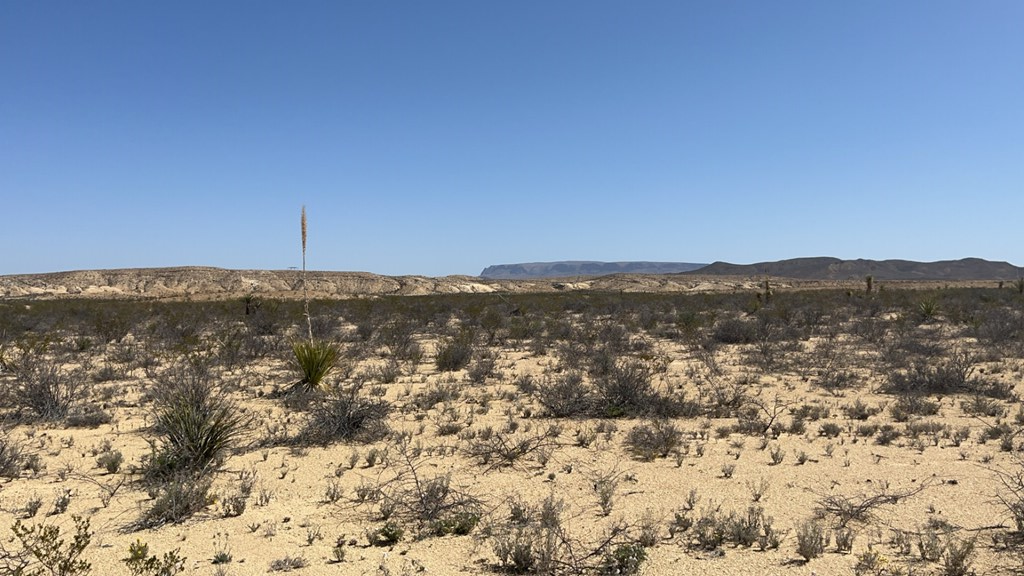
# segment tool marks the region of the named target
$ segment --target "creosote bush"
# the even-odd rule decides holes
[[[20,549],[7,550],[4,545],[5,539],[0,541],[0,574],[9,574],[13,576],[81,576],[91,573],[91,563],[81,559],[81,555],[91,542],[92,536],[88,519],[74,515],[75,533],[67,544],[61,537],[61,531],[58,526],[37,524],[30,527],[24,525],[19,519],[12,527],[14,538],[19,541]]]
[[[172,477],[164,479],[161,484],[150,488],[149,493],[153,500],[151,506],[132,527],[136,529],[146,529],[158,527],[167,524],[178,523],[201,511],[213,503],[213,497],[210,491],[211,479],[183,472]]]
[[[89,388],[89,382],[85,371],[78,369],[68,370],[61,366],[58,360],[47,356],[42,352],[32,352],[27,354],[14,366],[15,382],[7,387],[6,391],[0,389],[0,402],[30,410],[43,420],[59,420],[65,418],[77,404],[87,396]]]
[[[627,449],[641,460],[650,461],[658,457],[666,457],[681,444],[682,433],[675,425],[665,420],[655,420],[648,423],[639,424],[630,430],[624,442]]]
[[[442,339],[437,345],[435,364],[438,370],[442,372],[456,371],[466,367],[472,358],[474,351],[474,333],[470,330],[463,330],[458,335]]]
[[[183,572],[185,566],[186,558],[180,556],[177,550],[165,553],[161,558],[150,554],[148,545],[140,540],[137,540],[129,546],[128,556],[122,560],[133,576],[174,576]]]
[[[307,442],[325,444],[340,440],[353,440],[367,442],[382,438],[388,434],[389,430],[386,419],[393,409],[392,405],[383,399],[364,396],[361,392],[362,385],[357,384],[347,388],[335,387],[313,399],[309,419],[297,438],[298,442]]]
[[[22,445],[11,436],[6,429],[0,428],[0,478],[15,478],[19,476],[24,466],[24,455]]]

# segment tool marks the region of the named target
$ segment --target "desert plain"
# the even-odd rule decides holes
[[[1011,283],[807,283],[751,278],[670,287],[656,278],[613,289],[569,280],[535,292],[491,284],[412,294],[314,294],[308,303],[287,290],[110,298],[107,293],[20,293],[0,301],[0,574],[420,574],[620,574],[779,575],[1012,574],[1024,567],[1020,546],[1024,520],[1024,408],[1024,287]],[[326,353],[314,376],[297,356],[302,350]]]

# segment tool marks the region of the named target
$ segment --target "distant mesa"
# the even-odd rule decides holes
[[[977,280],[1009,280],[1019,278],[1024,270],[1007,262],[997,262],[976,258],[930,262],[921,262],[894,259],[886,260],[871,260],[863,259],[849,260],[827,257],[810,257],[741,265],[724,262],[716,262],[696,270],[683,272],[687,274],[706,276],[771,276],[783,278],[817,280],[847,280],[862,279],[869,275],[878,280],[962,281]]]
[[[571,277],[576,276],[602,276],[612,274],[673,274],[695,270],[707,265],[700,263],[659,262],[644,262],[640,261],[628,262],[572,261],[557,261],[555,262],[544,262],[492,265],[485,268],[479,275],[484,278],[495,279],[525,279]]]
[[[564,261],[509,264],[488,266],[480,274],[481,278],[499,280],[520,280],[585,276],[595,277],[616,274],[652,274],[694,276],[723,276],[746,277],[765,276],[803,280],[861,280],[870,275],[877,280],[930,281],[1012,280],[1024,276],[1024,270],[1007,262],[998,262],[975,258],[929,262],[892,259],[888,260],[870,260],[866,259],[846,260],[829,257],[812,257],[746,264],[734,264],[726,262],[716,262],[711,264],[632,261],[628,262]]]

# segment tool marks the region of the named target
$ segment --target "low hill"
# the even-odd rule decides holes
[[[155,268],[89,270],[34,274],[0,275],[0,299],[94,298],[99,299],[210,299],[239,298],[250,294],[266,298],[298,298],[302,296],[301,272],[294,270],[237,270],[206,267]],[[707,278],[672,275],[612,274],[598,277],[563,279],[496,279],[465,276],[428,277],[422,276],[386,276],[363,272],[309,271],[307,275],[308,294],[313,298],[334,298],[473,293],[535,293],[576,291],[619,292],[695,292],[757,290],[757,279]],[[798,283],[810,287],[820,287],[821,283],[810,281]]]
[[[849,280],[862,279],[869,275],[878,280],[963,281],[976,280],[1011,280],[1020,277],[1023,270],[1007,262],[995,262],[977,258],[931,262],[920,262],[905,260],[869,260],[865,259],[847,260],[825,257],[791,259],[742,265],[723,262],[716,262],[696,270],[683,273],[704,276],[749,276],[764,275],[784,278],[826,280]]]
[[[600,276],[612,274],[670,274],[691,271],[705,266],[705,264],[692,263],[631,261],[627,262],[571,261],[557,261],[555,262],[544,262],[492,265],[484,269],[479,275],[484,278],[501,279],[561,278],[577,276]]]

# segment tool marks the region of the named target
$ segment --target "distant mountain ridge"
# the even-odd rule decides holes
[[[687,274],[706,276],[716,275],[729,276],[746,276],[763,275],[797,279],[832,280],[846,280],[861,279],[869,275],[878,280],[1011,280],[1021,277],[1024,270],[1007,262],[998,262],[975,258],[929,262],[921,262],[895,259],[883,260],[869,260],[865,259],[845,260],[829,257],[810,257],[741,265],[724,262],[716,262],[696,270],[683,272]]]
[[[492,279],[526,279],[583,276],[600,276],[612,274],[670,274],[686,272],[698,269],[707,265],[700,263],[661,262],[634,261],[622,262],[579,261],[557,261],[553,262],[543,262],[508,264],[488,266],[480,273],[480,277]]]

